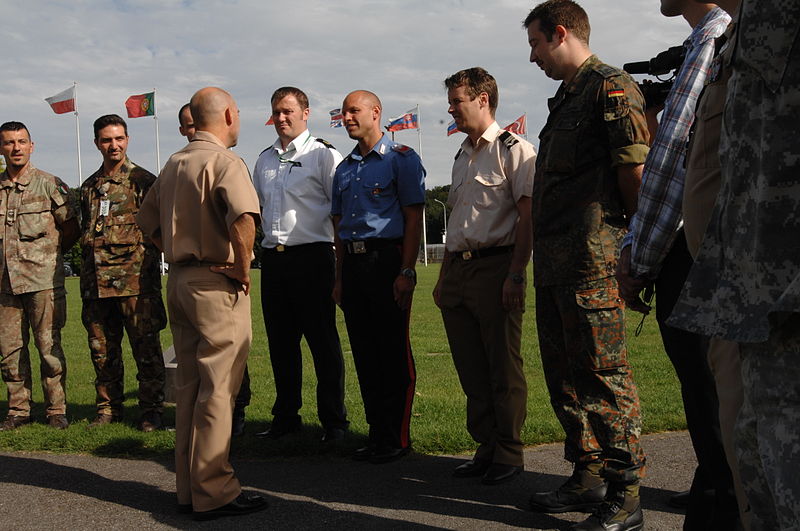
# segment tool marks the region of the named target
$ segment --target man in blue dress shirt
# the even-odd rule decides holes
[[[411,148],[391,141],[380,129],[382,107],[377,95],[360,89],[347,95],[342,105],[343,121],[349,136],[359,143],[338,167],[334,175],[331,212],[334,221],[337,264],[333,298],[343,308],[369,429],[368,445],[356,451],[354,458],[378,464],[395,460],[407,454],[410,448],[409,426],[416,376],[408,332],[411,303],[416,282],[415,265],[419,250],[425,194],[424,182],[425,172],[419,157]]]

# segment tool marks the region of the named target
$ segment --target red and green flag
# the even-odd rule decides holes
[[[155,110],[154,99],[154,92],[144,94],[131,96],[126,100],[125,105],[127,112],[129,118],[134,118],[154,115]]]

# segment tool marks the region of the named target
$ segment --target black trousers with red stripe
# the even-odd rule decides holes
[[[401,268],[401,252],[398,246],[390,246],[362,254],[346,254],[343,262],[342,281],[342,305],[369,429],[370,444],[383,447],[406,448],[410,446],[409,428],[416,378],[415,367],[409,340],[408,328],[410,312],[401,310],[394,301],[393,284]]]

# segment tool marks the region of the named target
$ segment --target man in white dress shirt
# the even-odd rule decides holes
[[[310,135],[306,125],[310,113],[307,95],[296,87],[281,87],[271,97],[272,118],[279,139],[259,155],[252,178],[261,204],[263,239],[261,298],[276,389],[276,399],[272,409],[273,419],[271,428],[257,435],[275,439],[301,429],[301,418],[298,413],[301,405],[302,364],[300,342],[304,335],[313,357],[317,381],[317,407],[319,419],[325,431],[322,442],[333,442],[343,439],[349,425],[344,404],[344,365],[335,319],[335,305],[331,296],[335,278],[335,258],[333,248],[333,225],[330,217],[333,174],[342,157],[329,142]]]

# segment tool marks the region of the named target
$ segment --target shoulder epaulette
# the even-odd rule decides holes
[[[623,71],[617,68],[604,63],[600,63],[593,66],[593,70],[598,73],[605,78],[615,77],[623,74]]]
[[[414,150],[408,146],[402,144],[396,143],[392,145],[391,149],[396,152],[406,155],[410,154]]]
[[[460,147],[456,154],[454,158],[454,160],[457,160],[459,156],[460,156],[463,151]]]
[[[271,149],[273,149],[273,146],[272,146],[265,148],[259,155],[259,157]]]
[[[322,143],[323,145],[329,149],[335,150],[335,148],[331,143],[326,140],[322,138],[317,137],[316,140],[318,142]]]
[[[513,146],[517,144],[520,141],[512,134],[508,131],[504,131],[498,136],[502,142],[509,150],[513,148]]]

